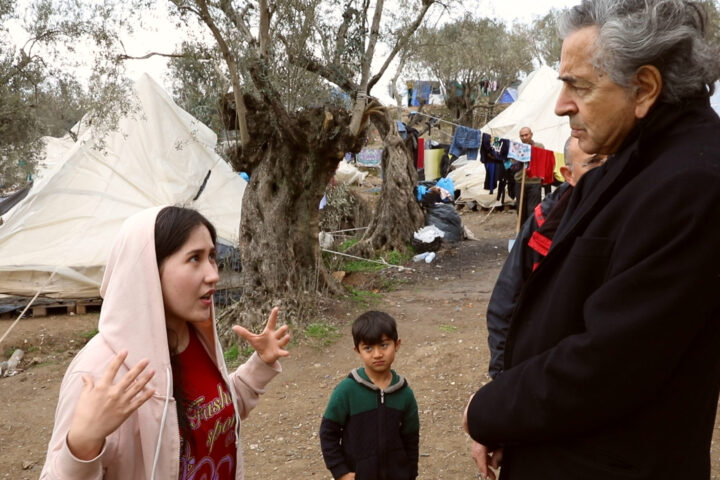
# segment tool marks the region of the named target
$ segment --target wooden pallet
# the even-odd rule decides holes
[[[35,317],[41,317],[46,316],[49,314],[61,315],[66,314],[85,314],[89,311],[98,311],[103,300],[99,299],[87,299],[89,300],[66,301],[59,301],[55,303],[49,303],[31,306],[32,316]]]

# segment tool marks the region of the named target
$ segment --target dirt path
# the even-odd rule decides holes
[[[284,372],[269,387],[263,399],[243,425],[242,439],[248,480],[280,480],[302,478],[331,478],[322,461],[317,434],[320,418],[332,389],[359,361],[353,351],[349,327],[356,315],[369,308],[385,310],[397,319],[403,344],[393,367],[408,378],[418,400],[421,421],[420,480],[477,478],[468,453],[469,441],[460,428],[460,416],[469,395],[487,380],[486,371],[488,356],[485,312],[489,295],[506,254],[507,240],[513,233],[515,218],[513,213],[494,213],[488,217],[482,212],[469,212],[462,217],[479,240],[463,242],[459,248],[441,252],[432,264],[411,264],[417,270],[383,274],[383,280],[397,286],[396,290],[382,294],[376,304],[364,306],[348,301],[335,303],[317,322],[331,322],[338,327],[339,337],[329,345],[304,343],[293,345],[290,358],[283,362]],[[0,479],[34,479],[38,477],[51,431],[58,390],[62,376],[77,348],[93,330],[97,321],[97,315],[83,315],[22,320],[0,352],[4,360],[8,344],[24,348],[28,357],[40,362],[17,376],[0,380]],[[720,447],[712,444],[713,479],[720,479]],[[12,323],[0,320],[0,334]]]

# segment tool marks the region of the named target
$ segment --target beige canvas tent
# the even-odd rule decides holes
[[[558,78],[558,73],[548,66],[543,66],[530,74],[518,88],[518,97],[511,105],[484,126],[480,130],[491,135],[520,142],[519,131],[522,127],[527,126],[531,128],[534,134],[533,139],[545,145],[547,149],[562,153],[565,142],[570,135],[570,129],[567,117],[558,117],[554,112],[556,102],[563,84]]]
[[[25,199],[4,216],[5,223],[0,228],[0,293],[30,296],[42,289],[42,295],[60,298],[79,298],[96,297],[107,257],[115,236],[124,219],[142,209],[157,205],[178,204],[194,207],[207,216],[217,227],[219,236],[227,243],[235,241],[238,235],[242,197],[246,184],[214,151],[216,140],[214,133],[176,105],[162,88],[145,74],[134,85],[140,110],[120,121],[117,129],[100,140],[92,128],[86,130],[72,146],[62,141],[62,159],[51,163],[35,183]]]

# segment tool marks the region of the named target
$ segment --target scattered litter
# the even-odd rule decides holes
[[[24,351],[20,349],[16,349],[8,360],[7,362],[3,362],[0,366],[0,372],[3,377],[11,376],[15,375],[19,373],[18,366],[24,355]]]

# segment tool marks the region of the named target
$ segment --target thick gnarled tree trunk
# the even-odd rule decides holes
[[[325,189],[346,151],[359,151],[359,140],[348,131],[350,119],[346,111],[320,108],[299,112],[290,116],[290,125],[276,125],[271,112],[265,104],[250,96],[245,96],[250,140],[246,145],[237,147],[232,160],[234,169],[250,173],[250,181],[243,200],[240,230],[240,245],[243,274],[243,301],[231,321],[245,325],[262,325],[271,306],[278,305],[293,318],[307,313],[308,299],[314,297],[316,291],[326,289],[337,291],[338,286],[324,268],[321,259],[318,240],[319,204]]]
[[[417,181],[417,174],[412,157],[397,129],[396,124],[387,109],[378,105],[371,105],[369,109],[370,119],[383,140],[384,148],[381,167],[383,175],[381,197],[377,203],[374,217],[360,242],[351,249],[353,253],[368,257],[382,250],[391,250],[406,251],[414,233],[424,222],[424,215],[413,194],[413,188]]]

